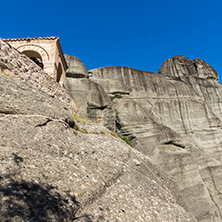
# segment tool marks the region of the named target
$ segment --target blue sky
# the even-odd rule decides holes
[[[42,36],[59,36],[63,49],[64,53],[75,56],[81,59],[88,69],[114,65],[121,66],[127,66],[147,71],[156,72],[165,60],[176,55],[181,55],[193,59],[200,57],[211,65],[217,70],[220,76],[220,81],[222,81],[222,0],[188,0],[184,1],[172,0],[136,0],[66,0],[62,1],[54,0],[44,0],[33,1],[13,0],[1,2],[1,38],[17,38]]]

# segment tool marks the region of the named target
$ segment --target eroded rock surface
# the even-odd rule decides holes
[[[0,73],[0,80],[8,84],[1,84],[0,108],[1,112],[0,117],[0,169],[1,173],[0,182],[0,217],[1,221],[82,221],[196,221],[194,217],[181,206],[183,199],[180,195],[175,181],[163,171],[159,171],[155,164],[146,156],[131,148],[119,138],[112,136],[110,131],[104,127],[90,123],[77,122],[73,130],[66,122],[59,120],[71,118],[62,102],[53,102],[52,97],[33,86],[24,83]]]
[[[81,60],[74,56],[69,56],[71,55],[64,54],[66,60],[68,65],[68,70],[67,68],[66,73],[67,77],[82,78],[87,78],[88,76],[88,71],[86,67],[82,62]]]
[[[115,124],[116,114],[109,96],[106,94],[102,86],[98,84],[91,80],[84,78],[73,78],[67,77],[66,82],[66,88],[68,92],[72,97],[78,105],[79,109],[79,114],[84,117],[89,119],[96,123],[98,123],[107,127],[111,130],[115,131]],[[110,117],[108,118],[103,118],[105,117]]]
[[[221,189],[222,185],[221,160],[222,144],[221,137],[222,133],[221,126],[221,104],[222,88],[218,81],[218,74],[213,68],[201,59],[197,59],[193,61],[184,57],[177,56],[164,62],[159,71],[159,74],[136,70],[128,67],[108,67],[91,70],[92,75],[91,79],[101,85],[109,96],[115,96],[113,100],[113,105],[116,111],[116,127],[119,134],[125,135],[131,138],[135,149],[152,159],[158,166],[162,170],[164,170],[176,180],[181,194],[186,204],[187,210],[195,216],[198,221],[221,221],[222,203]],[[119,85],[122,85],[121,89],[117,89]]]
[[[73,75],[67,73],[67,90],[71,96],[49,76],[25,56],[16,51],[6,43],[0,40],[0,77],[1,89],[0,102],[0,172],[0,221],[155,221],[186,221],[217,222],[221,221],[222,192],[221,111],[221,86],[218,82],[218,73],[202,59],[192,60],[178,56],[164,62],[158,74],[125,67],[108,67],[90,70],[88,76],[83,64],[78,61],[79,70]],[[105,127],[90,123],[76,122],[68,110],[75,111],[79,104],[79,114],[131,138],[133,148],[128,146]]]
[[[218,81],[218,73],[207,63],[200,58],[193,60],[191,60],[185,57],[181,56],[176,56],[174,57],[169,59],[165,61],[159,70],[159,74],[174,77],[188,77],[193,76],[205,79],[217,79]]]
[[[1,74],[0,79],[0,114],[8,114],[29,115],[38,116],[38,115],[42,116],[46,115],[48,120],[53,119],[57,119],[61,120],[65,122],[72,127],[74,126],[74,119],[70,112],[68,111],[68,107],[57,98],[48,95],[48,94],[41,91],[32,86],[30,83],[25,83],[14,78],[9,78],[5,75]]]

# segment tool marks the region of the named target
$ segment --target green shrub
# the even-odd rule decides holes
[[[74,126],[74,130],[75,130],[79,131],[80,129],[79,125],[75,124]]]
[[[73,116],[76,121],[78,122],[91,123],[91,121],[89,119],[83,118],[77,116]]]
[[[116,98],[119,99],[124,98],[119,94],[115,94],[114,96],[110,96],[111,101],[112,101]]]
[[[79,130],[83,133],[88,134],[89,133],[87,129],[83,128],[82,128]]]
[[[125,141],[128,145],[132,146],[132,144],[130,138],[129,138],[126,136],[120,136],[118,137]]]
[[[112,135],[103,131],[100,131],[101,136],[102,135],[110,136]]]
[[[77,124],[75,124],[74,129],[73,127],[74,131],[79,131],[83,133],[87,133],[85,134],[89,133],[87,129],[83,128],[82,128]],[[75,132],[74,132],[75,134],[77,133]]]
[[[214,76],[207,76],[207,79],[216,79],[216,77]]]
[[[73,129],[73,133],[77,136],[79,135],[78,131],[74,130]]]

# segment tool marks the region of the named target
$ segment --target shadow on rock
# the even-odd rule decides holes
[[[78,221],[75,215],[79,207],[79,203],[77,202],[75,197],[70,194],[70,192],[61,192],[54,187],[46,184],[41,184],[22,180],[14,179],[15,175],[9,174],[0,177],[0,221],[9,222],[9,221],[18,222],[24,221],[28,222],[35,221],[41,222],[56,221]]]

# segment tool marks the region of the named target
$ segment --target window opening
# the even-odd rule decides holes
[[[59,63],[57,71],[57,76],[56,81],[59,82],[60,82],[61,77],[62,73],[62,68],[61,63]]]
[[[43,69],[44,67],[41,55],[37,52],[35,51],[30,50],[26,50],[26,51],[21,52],[27,56],[39,66]]]

